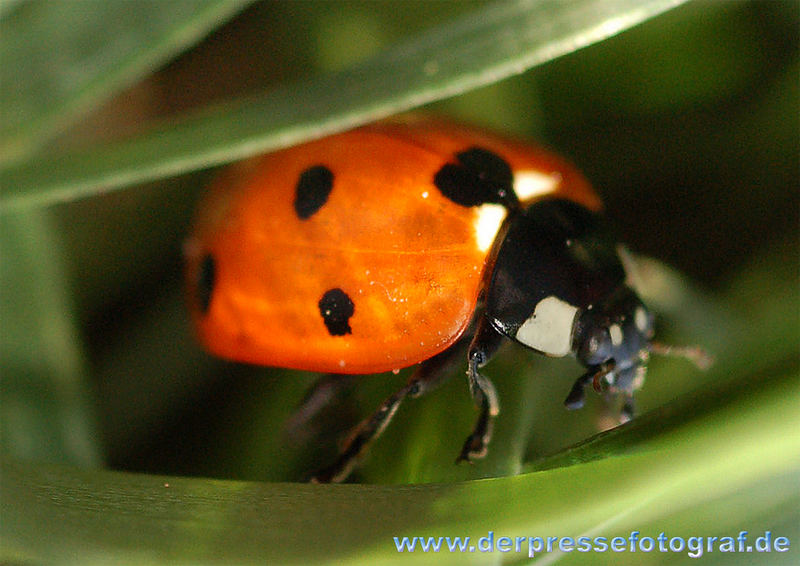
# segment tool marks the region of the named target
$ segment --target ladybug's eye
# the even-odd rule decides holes
[[[579,360],[586,365],[597,365],[607,361],[612,355],[613,341],[608,329],[600,327],[596,327],[590,329],[585,335],[584,339],[578,348],[577,355]]]

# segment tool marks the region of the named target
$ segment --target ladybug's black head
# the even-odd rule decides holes
[[[633,392],[642,385],[649,352],[664,353],[686,357],[701,366],[707,365],[708,358],[701,349],[666,347],[652,342],[654,322],[652,314],[627,284],[627,275],[616,245],[604,229],[597,215],[571,201],[553,198],[539,200],[509,219],[505,237],[497,253],[485,303],[486,316],[496,331],[534,350],[555,357],[573,355],[587,368],[587,372],[577,380],[565,403],[569,408],[578,408],[584,403],[584,386],[591,382],[598,391],[608,384],[611,391],[622,393],[625,400],[623,420],[633,412]]]
[[[588,370],[588,374],[597,379],[603,378],[613,389],[630,393],[640,386],[644,376],[645,364],[649,355],[649,346],[654,330],[653,316],[633,291],[626,286],[621,286],[606,300],[598,304],[589,305],[577,318],[573,335],[573,350],[577,358]]]

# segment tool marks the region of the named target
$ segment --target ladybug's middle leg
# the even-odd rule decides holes
[[[339,482],[346,479],[361,454],[365,452],[370,443],[379,436],[390,422],[403,400],[409,397],[418,397],[433,390],[449,378],[453,373],[452,368],[462,360],[469,338],[465,337],[460,339],[446,350],[419,364],[405,385],[386,399],[373,414],[360,423],[351,433],[337,459],[332,465],[318,472],[312,477],[312,481],[318,483]]]
[[[486,454],[492,434],[492,420],[499,412],[499,405],[496,392],[493,383],[485,376],[481,374],[478,370],[484,366],[498,350],[504,340],[503,336],[493,328],[486,317],[480,317],[468,353],[468,377],[471,395],[480,412],[472,433],[467,438],[457,459],[459,461],[483,458]]]

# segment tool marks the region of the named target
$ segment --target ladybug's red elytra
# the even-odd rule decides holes
[[[420,395],[438,381],[442,368],[458,356],[466,355],[470,391],[480,412],[475,427],[462,448],[459,460],[484,456],[499,403],[492,382],[479,371],[507,338],[548,356],[573,355],[587,368],[566,398],[567,407],[582,406],[586,384],[603,385],[624,397],[623,421],[633,414],[633,392],[642,385],[653,334],[653,315],[626,282],[626,274],[616,246],[603,229],[599,215],[602,204],[584,177],[563,159],[540,148],[461,125],[420,117],[378,123],[251,159],[228,168],[218,177],[198,212],[186,249],[188,287],[194,325],[204,346],[214,354],[236,361],[337,374],[381,373],[418,364],[408,383],[362,423],[335,463],[315,476],[318,481],[344,480],[364,447],[383,429],[404,397]]]

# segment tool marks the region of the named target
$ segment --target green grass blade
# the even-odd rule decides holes
[[[140,0],[134,3],[121,1],[92,1],[74,2],[35,0],[7,8],[0,22],[0,100],[0,161],[7,162],[24,156],[111,94],[153,70],[196,42],[212,29],[241,9],[248,2],[241,0],[215,0],[199,2],[195,0]]]
[[[532,0],[496,3],[392,48],[365,63],[345,71],[285,86],[260,96],[214,108],[117,144],[59,156],[40,155],[0,170],[0,207],[9,208],[65,201],[151,180],[224,163],[370,121],[494,82],[616,34],[683,2],[678,0],[578,0],[570,2]]]
[[[474,542],[492,530],[498,536],[625,536],[633,529],[653,538],[666,528],[668,536],[737,535],[740,530],[750,530],[751,536],[797,517],[797,475],[800,471],[800,413],[796,409],[798,370],[796,364],[766,375],[754,375],[733,394],[718,395],[712,387],[678,400],[669,409],[677,425],[663,429],[645,422],[646,433],[629,426],[612,436],[606,434],[586,449],[601,455],[633,435],[637,452],[515,476],[471,482],[409,486],[266,484],[136,475],[4,462],[2,489],[4,555],[0,559],[65,564],[119,563],[136,564],[160,562],[204,564],[309,563],[366,564],[462,564],[466,556],[455,553],[397,553],[393,536],[470,536]],[[483,557],[483,562],[522,560],[526,555],[496,552]],[[792,532],[775,532],[775,536],[796,536],[796,526]],[[701,400],[715,397],[711,410]],[[766,513],[783,508],[782,516]]]
[[[12,215],[0,215],[0,327],[3,333],[0,343],[0,435],[3,454],[43,461],[64,462],[85,466],[100,465],[100,449],[90,387],[87,381],[87,365],[82,352],[82,340],[74,317],[75,307],[53,221],[48,211],[33,210]]]

